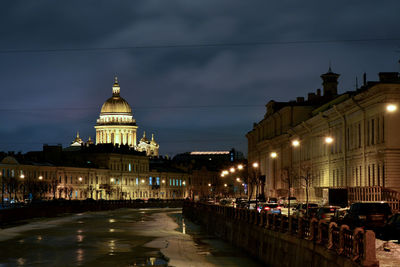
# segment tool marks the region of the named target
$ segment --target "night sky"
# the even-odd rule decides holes
[[[252,124],[263,119],[266,103],[271,100],[288,101],[322,87],[319,75],[327,71],[330,61],[333,71],[341,74],[339,82],[339,93],[354,89],[356,75],[360,82],[365,71],[369,80],[376,80],[379,71],[398,71],[400,54],[400,1],[324,1],[208,0],[76,1],[29,1],[3,0],[0,4],[0,75],[1,79],[0,118],[0,151],[18,151],[41,150],[43,143],[69,145],[78,130],[84,140],[95,137],[94,125],[104,101],[112,95],[113,75],[118,74],[121,87],[121,96],[127,100],[133,109],[138,126],[138,140],[144,131],[149,135],[154,132],[162,154],[174,155],[182,152],[196,150],[225,150],[234,147],[247,154],[246,133],[252,129]],[[242,43],[262,43],[268,44],[236,45]],[[370,41],[349,42],[344,40],[366,40]],[[212,47],[206,44],[226,44]],[[137,47],[129,49],[117,49],[125,47]]]

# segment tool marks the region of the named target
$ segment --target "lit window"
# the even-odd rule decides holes
[[[160,178],[158,177],[156,177],[156,185],[160,185]]]
[[[149,177],[149,185],[152,185],[152,177]]]
[[[139,183],[139,178],[136,178],[136,185],[140,184]]]
[[[171,179],[173,180],[173,186],[175,186],[175,179]]]
[[[182,180],[179,180],[179,186],[182,186]]]
[[[128,169],[130,173],[132,170],[131,162],[130,164],[129,162]]]

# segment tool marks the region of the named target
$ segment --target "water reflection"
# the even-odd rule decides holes
[[[165,214],[170,212],[163,210],[142,210],[122,209],[117,211],[99,212],[84,214],[78,217],[74,215],[67,215],[61,220],[43,219],[43,226],[39,229],[27,223],[23,230],[17,231],[19,236],[14,237],[0,241],[0,267],[7,266],[74,266],[154,266],[161,267],[168,266],[168,261],[163,254],[165,235],[165,227],[171,225],[172,219]],[[215,266],[244,266],[248,267],[256,266],[243,261],[237,264],[230,264],[237,261],[237,252],[219,249],[211,249],[209,244],[195,250],[197,255],[204,253],[203,257],[207,258],[202,264],[213,258],[217,259]],[[177,240],[187,242],[193,237],[194,226],[191,222],[182,218],[180,212],[176,210],[176,215],[179,216],[179,228],[174,232],[168,229],[168,234]],[[173,247],[171,242],[167,245],[176,250],[177,254],[181,252],[181,246]],[[190,266],[190,262],[181,261],[182,266]],[[147,246],[156,239],[155,246]],[[161,215],[163,219],[153,224]],[[51,220],[51,227],[46,227],[49,220]],[[0,228],[0,238],[3,232]],[[200,262],[197,266],[202,266]],[[162,239],[157,241],[158,237]]]
[[[116,240],[109,240],[108,244],[109,250],[109,255],[114,255],[114,254],[116,247]]]
[[[77,242],[79,243],[83,242],[84,236],[82,235],[77,235],[76,238],[77,238]]]
[[[84,259],[84,250],[80,248],[76,250],[76,261],[79,265],[83,263]]]
[[[17,261],[17,265],[20,266],[21,266],[25,265],[26,261],[24,258],[18,258]]]

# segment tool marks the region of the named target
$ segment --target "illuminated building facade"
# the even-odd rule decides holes
[[[398,72],[386,73],[379,73],[380,81],[367,83],[365,74],[363,86],[354,91],[349,91],[342,94],[337,93],[338,75],[330,70],[321,76],[323,80],[323,95],[319,88],[316,93],[309,93],[307,101],[300,97],[295,101],[283,102],[270,101],[266,106],[267,110],[263,120],[255,124],[253,128],[246,136],[248,140],[248,162],[259,162],[261,175],[265,175],[265,194],[270,197],[286,197],[289,193],[305,201],[307,192],[311,200],[327,203],[329,196],[329,191],[333,189],[346,189],[349,201],[364,200],[383,200],[398,205],[400,197],[400,142],[398,135],[400,131],[400,114],[397,108],[400,103],[400,80]]]
[[[100,115],[95,126],[96,132],[96,144],[100,144],[127,145],[139,151],[145,151],[148,156],[158,156],[159,145],[154,141],[154,135],[152,136],[152,140],[148,142],[141,142],[137,146],[137,128],[136,121],[133,117],[133,113],[131,108],[127,101],[120,96],[120,85],[116,76],[112,89],[112,97],[106,100],[101,109]]]
[[[44,147],[43,152],[30,152],[26,155],[10,155],[0,160],[0,181],[2,188],[0,195],[0,203],[4,198],[7,202],[12,199],[19,200],[30,197],[46,199],[60,198],[81,200],[86,198],[115,200],[120,199],[147,199],[151,198],[168,199],[182,199],[189,196],[188,189],[191,185],[191,175],[182,171],[150,166],[149,157],[135,151],[117,149],[111,146],[111,150],[104,149],[101,144],[97,146],[85,147],[78,151],[64,151],[60,146]]]

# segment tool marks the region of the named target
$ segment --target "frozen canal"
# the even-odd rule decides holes
[[[115,211],[83,213],[48,219],[37,219],[27,224],[0,229],[0,266],[121,266],[180,266],[184,267],[197,266],[244,266],[249,267],[262,265],[248,258],[238,250],[223,242],[206,235],[196,225],[183,221],[181,211],[176,209],[121,209]]]

